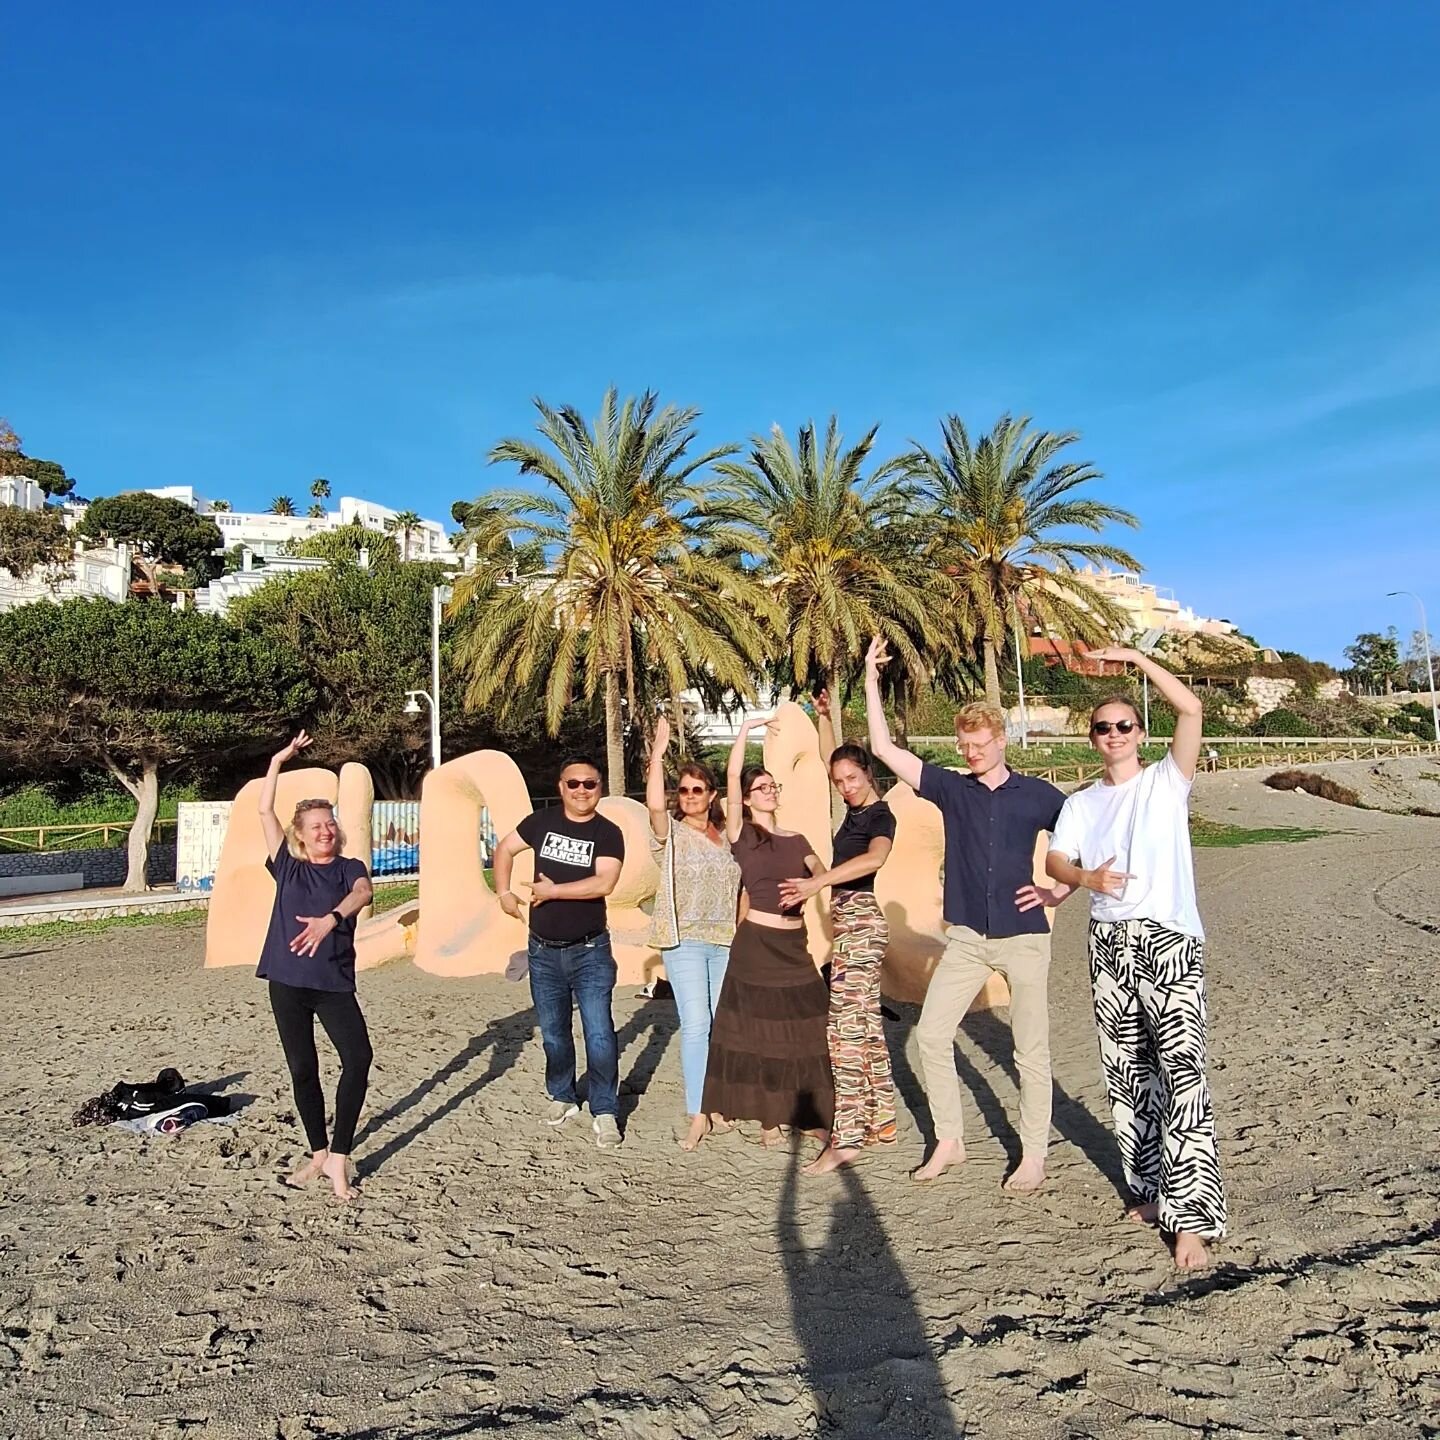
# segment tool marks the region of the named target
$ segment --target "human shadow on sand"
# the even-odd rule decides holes
[[[514,1067],[535,1029],[534,1011],[529,1006],[496,1020],[433,1073],[381,1113],[368,1119],[356,1139],[357,1146],[398,1118],[417,1107],[438,1088],[465,1071],[488,1050],[490,1061],[485,1071],[403,1131],[385,1141],[379,1149],[357,1161],[360,1177],[369,1176],[418,1136]]]
[[[819,1432],[847,1437],[905,1437],[909,1440],[954,1440],[966,1432],[957,1425],[935,1355],[912,1291],[857,1169],[844,1167],[829,1181],[805,1181],[807,1196],[832,1187],[829,1233],[821,1246],[812,1249],[806,1242],[799,1212],[801,1155],[792,1151],[777,1213],[776,1236],[788,1288],[794,1332],[804,1356],[804,1374],[819,1413]]]
[[[617,1028],[617,1047],[622,1065],[628,1050],[642,1035],[646,1036],[645,1044],[620,1080],[620,1120],[625,1120],[634,1112],[649,1086],[662,1061],[671,1039],[679,1032],[678,1013],[673,999],[668,992],[663,995],[644,997],[643,1002],[627,1020]]]

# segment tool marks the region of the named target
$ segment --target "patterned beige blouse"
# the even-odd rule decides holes
[[[729,946],[735,933],[740,871],[724,835],[717,845],[703,833],[671,816],[669,841],[662,841],[651,835],[651,850],[661,855],[662,880],[655,901],[650,943],[663,950],[688,940]]]

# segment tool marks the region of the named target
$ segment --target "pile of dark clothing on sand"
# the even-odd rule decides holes
[[[72,1117],[72,1126],[135,1121],[133,1127],[161,1134],[173,1134],[197,1121],[224,1117],[231,1113],[231,1098],[187,1091],[185,1078],[175,1068],[164,1068],[153,1082],[132,1083],[121,1081],[104,1093],[85,1102]]]

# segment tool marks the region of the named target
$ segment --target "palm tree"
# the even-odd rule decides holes
[[[323,500],[331,497],[331,489],[330,482],[322,476],[311,482],[310,493],[315,500]]]
[[[634,725],[649,702],[698,685],[710,695],[726,688],[746,695],[765,651],[765,621],[776,619],[776,610],[751,575],[713,552],[699,471],[733,450],[729,446],[690,456],[698,410],[659,406],[653,392],[620,402],[613,387],[606,392],[593,427],[571,406],[556,410],[536,399],[542,446],[521,439],[504,439],[491,450],[490,463],[511,463],[542,481],[546,493],[501,490],[481,497],[469,515],[480,564],[457,583],[452,610],[460,619],[456,666],[468,679],[466,703],[476,708],[496,702],[502,710],[543,685],[547,728],[555,735],[578,684],[586,700],[603,697],[609,791],[623,794],[625,783],[623,709]]]
[[[268,513],[279,516],[294,516],[296,512],[293,500],[288,496],[282,495],[273,499],[268,509]]]
[[[1071,492],[1103,476],[1086,461],[1054,463],[1059,452],[1079,438],[1077,433],[1032,431],[1029,417],[1001,416],[990,433],[973,445],[962,419],[952,414],[942,422],[943,446],[937,455],[918,445],[898,461],[917,499],[926,506],[927,555],[941,598],[957,625],[974,636],[983,664],[987,702],[1000,706],[999,657],[1018,626],[1038,626],[1055,637],[1090,645],[1108,643],[1125,630],[1123,611],[1075,578],[1076,563],[1106,562],[1137,571],[1140,564],[1129,552],[1109,543],[1067,539],[1053,533],[1070,527],[1097,533],[1107,524],[1139,526],[1133,513]]]
[[[387,531],[398,536],[400,540],[402,561],[408,561],[411,536],[421,530],[424,522],[417,512],[405,510],[386,519],[384,523]]]
[[[922,650],[933,638],[903,490],[895,484],[888,465],[863,476],[879,427],[872,427],[853,448],[843,449],[836,416],[831,416],[821,448],[812,422],[800,427],[794,448],[778,424],[767,437],[752,437],[749,456],[716,467],[723,483],[712,505],[712,515],[738,529],[745,549],[759,560],[765,584],[783,612],[786,653],[781,676],[804,689],[828,688],[839,739],[843,683],[853,674],[869,637],[879,632],[891,641],[912,682],[923,674]]]
[[[226,499],[218,499],[211,502],[211,508],[213,512],[226,513],[230,512],[232,508],[230,501]]]
[[[308,507],[307,514],[308,518],[317,519],[321,519],[325,517],[327,512],[323,504],[317,502],[312,504]]]

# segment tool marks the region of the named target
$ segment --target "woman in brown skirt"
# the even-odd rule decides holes
[[[776,826],[780,787],[764,767],[743,765],[750,729],[768,722],[748,720],[741,727],[727,766],[727,832],[750,906],[736,933],[712,1028],[702,1111],[761,1122],[764,1144],[779,1144],[781,1125],[827,1135],[834,1116],[834,1094],[827,1040],[829,994],[809,954],[800,907],[784,908],[779,897],[780,882],[824,870],[806,837]]]

